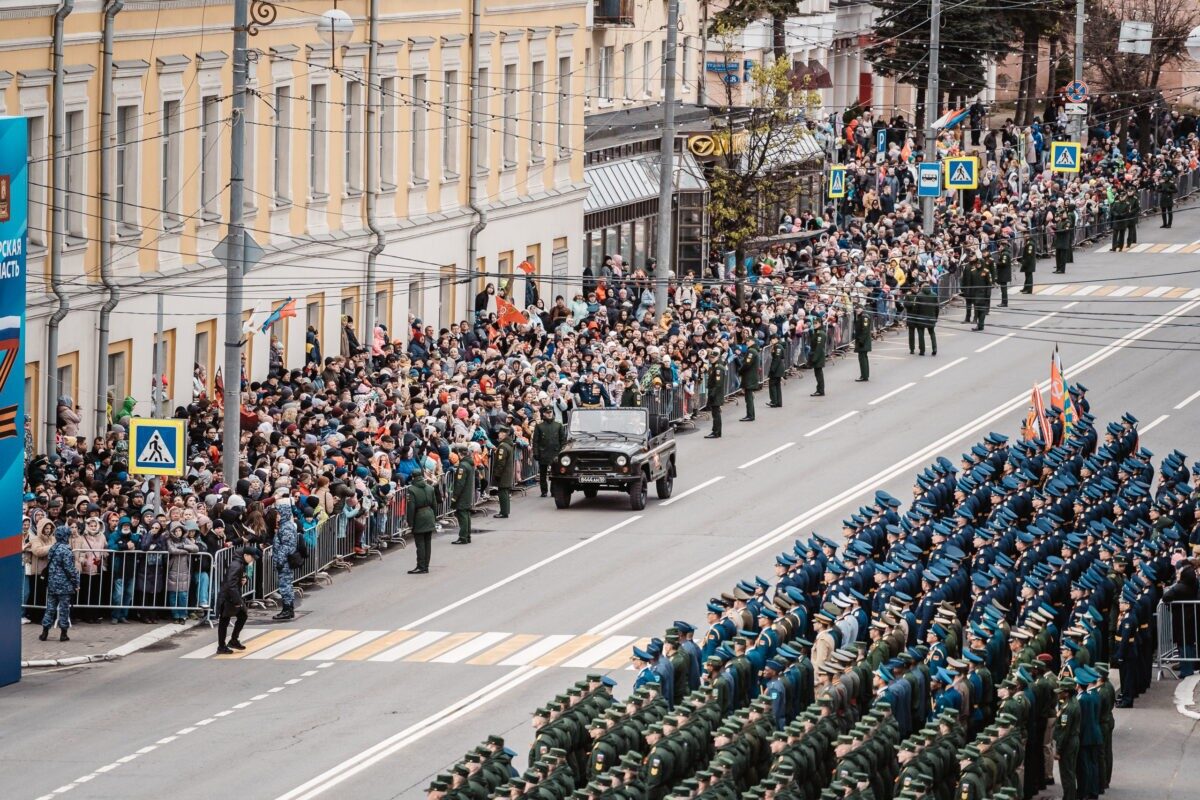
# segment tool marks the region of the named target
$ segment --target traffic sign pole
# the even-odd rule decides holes
[[[1076,0],[1075,37],[1074,70],[1074,82],[1080,85],[1083,80],[1084,58],[1084,40],[1085,0]],[[1085,117],[1071,119],[1074,134],[1073,139],[1081,144],[1086,146],[1086,137],[1087,123]],[[1085,96],[1075,102],[1082,102],[1086,97],[1086,89]]]
[[[163,380],[166,367],[164,361],[165,349],[163,345],[164,331],[164,300],[161,290],[157,296],[155,345],[154,362],[155,377],[151,387],[155,394],[152,398],[152,417],[158,418],[164,415],[165,395]],[[162,512],[161,479],[156,475],[151,478],[151,487],[154,497],[154,506],[156,515]]]

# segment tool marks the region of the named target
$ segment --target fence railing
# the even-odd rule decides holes
[[[1166,672],[1173,677],[1181,677],[1181,671],[1189,674],[1200,671],[1200,600],[1166,602],[1160,602],[1156,610],[1157,642],[1155,661],[1155,674],[1160,680]]]

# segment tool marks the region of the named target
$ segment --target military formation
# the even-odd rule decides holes
[[[773,580],[750,577],[708,601],[704,633],[682,620],[630,653],[636,675],[633,691],[623,703],[613,699],[611,679],[592,674],[536,712],[528,770],[519,776],[483,768],[497,757],[482,746],[431,785],[430,797],[659,800],[670,798],[777,800],[985,800],[1029,800],[1053,785],[1065,800],[1089,800],[1102,796],[1113,774],[1114,708],[1129,707],[1150,682],[1155,639],[1154,610],[1174,571],[1169,552],[1196,520],[1186,456],[1174,450],[1155,468],[1130,413],[1097,431],[1083,385],[1068,386],[1080,417],[1073,425],[1051,408],[1051,443],[990,433],[954,463],[942,456],[916,475],[909,507],[883,490],[842,523],[843,542],[816,533],[775,556]]]

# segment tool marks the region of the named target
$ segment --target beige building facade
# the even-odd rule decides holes
[[[410,315],[437,329],[464,318],[483,282],[513,280],[517,297],[524,293],[523,260],[533,263],[539,290],[548,301],[582,270],[584,83],[588,0],[483,0],[478,26],[479,58],[473,64],[471,0],[378,2],[377,219],[388,241],[378,260],[374,297],[364,297],[366,255],[373,241],[365,225],[366,152],[368,0],[340,0],[354,25],[347,44],[332,47],[321,40],[316,24],[332,0],[296,0],[273,8],[277,17],[251,37],[250,96],[246,105],[246,228],[265,252],[245,278],[246,316],[297,300],[297,317],[250,335],[244,348],[248,375],[255,380],[267,374],[270,336],[278,336],[289,368],[304,363],[306,327],[318,330],[325,356],[338,354],[341,315],[353,317],[361,335],[366,302],[395,339],[406,340]],[[194,367],[203,368],[207,392],[223,359],[225,271],[211,254],[227,231],[232,99],[233,0],[127,0],[113,18],[112,137],[102,138],[102,38],[107,2],[78,0],[64,21],[63,78],[65,179],[61,284],[69,310],[61,322],[57,359],[48,364],[46,320],[61,305],[49,287],[54,139],[52,34],[59,1],[25,0],[0,6],[0,112],[29,119],[28,401],[40,448],[52,398],[69,395],[80,408],[87,434],[109,398],[136,397],[138,414],[150,414],[158,296],[163,300],[166,392],[171,408],[192,401]],[[105,353],[96,347],[100,306],[108,296],[100,279],[102,240],[112,243],[110,273],[120,292]],[[487,223],[478,236],[474,264],[468,264],[469,231],[481,220],[467,204],[472,172]],[[469,134],[472,104],[482,124],[474,155]],[[100,158],[110,158],[108,186],[100,186]],[[96,385],[99,359],[108,363],[107,386]],[[101,214],[101,191],[112,197],[112,216]]]

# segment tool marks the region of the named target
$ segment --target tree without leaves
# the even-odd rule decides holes
[[[770,18],[772,25],[772,50],[775,58],[781,60],[786,58],[786,38],[785,23],[788,18],[801,13],[800,6],[804,0],[730,0],[727,6],[714,14],[710,24],[710,36],[724,31],[742,30],[748,25],[763,18]]]

